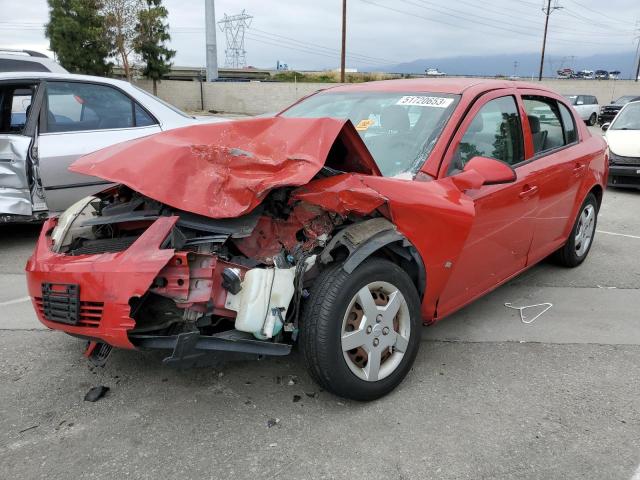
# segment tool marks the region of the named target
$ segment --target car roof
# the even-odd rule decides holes
[[[96,82],[123,87],[129,85],[129,83],[124,81],[110,78],[94,76],[65,73],[41,72],[4,72],[0,74],[0,80],[28,80],[32,79],[63,80],[70,80],[90,82]]]
[[[408,79],[386,80],[336,86],[328,90],[332,92],[425,92],[455,94],[461,94],[468,90],[490,90],[511,88],[528,89],[535,89],[550,92],[552,91],[538,84],[519,81],[475,78],[443,78],[422,78]]]

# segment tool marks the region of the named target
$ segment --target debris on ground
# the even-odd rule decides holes
[[[289,376],[288,386],[296,385],[298,383],[298,379],[297,376]]]
[[[280,419],[278,418],[272,418],[267,421],[267,427],[270,428],[271,428],[279,424],[280,423]]]
[[[305,395],[310,398],[318,398],[319,394],[316,392],[305,392]]]
[[[21,434],[36,428],[38,428],[39,425],[34,425],[29,427],[28,427],[17,432]]]
[[[550,309],[553,305],[552,303],[547,302],[543,303],[518,307],[514,306],[510,303],[505,303],[504,306],[508,308],[518,310],[519,312],[522,323],[526,324],[530,324],[532,323]],[[538,314],[531,318],[529,318],[525,315],[524,310],[532,308],[541,308],[544,307]]]
[[[303,398],[299,395],[293,395],[293,402],[295,403],[297,403]]]
[[[100,386],[92,387],[87,393],[84,398],[84,401],[95,402],[101,398],[105,396],[105,394],[109,391],[109,387],[100,385]]]

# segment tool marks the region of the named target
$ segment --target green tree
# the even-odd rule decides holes
[[[132,72],[130,56],[134,49],[133,43],[136,36],[136,29],[138,22],[138,14],[145,4],[144,0],[102,0],[104,7],[102,12],[105,17],[107,30],[113,44],[114,50],[114,55],[122,65],[126,79],[131,80]]]
[[[104,17],[101,13],[103,5],[101,0],[48,0],[49,10],[49,21],[46,25],[46,36],[50,42],[50,47],[63,67],[72,72],[105,76],[109,74],[113,65],[107,60],[111,53],[113,48],[106,31]]]
[[[144,77],[153,80],[153,93],[157,95],[157,81],[161,80],[162,76],[169,72],[172,65],[171,61],[176,52],[167,48],[166,42],[170,41],[169,26],[166,21],[168,14],[167,10],[162,4],[162,0],[146,0],[147,6],[138,12],[138,24],[136,28],[137,34],[134,43],[135,52],[139,54],[145,66],[143,72]]]

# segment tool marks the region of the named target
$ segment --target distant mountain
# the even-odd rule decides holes
[[[480,56],[467,56],[419,59],[409,62],[386,66],[370,66],[360,67],[359,71],[403,73],[424,73],[427,68],[434,68],[451,75],[471,75],[490,76],[501,75],[510,76],[514,74],[514,61],[519,62],[515,74],[524,78],[538,75],[540,57],[540,53],[522,53],[515,54]],[[577,56],[547,55],[545,59],[544,76],[553,77],[560,68],[572,68],[576,71],[586,69],[592,70],[603,69],[609,71],[619,70],[622,78],[630,78],[632,74],[632,67],[635,51],[607,54],[597,54],[581,57]]]

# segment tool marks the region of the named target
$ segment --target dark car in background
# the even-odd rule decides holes
[[[611,123],[623,106],[632,101],[640,100],[640,95],[636,96],[632,95],[628,95],[620,97],[609,105],[603,106],[600,110],[600,115],[598,118],[598,122],[601,126],[605,123]]]
[[[605,70],[596,70],[596,80],[609,80],[609,72],[608,72]]]

